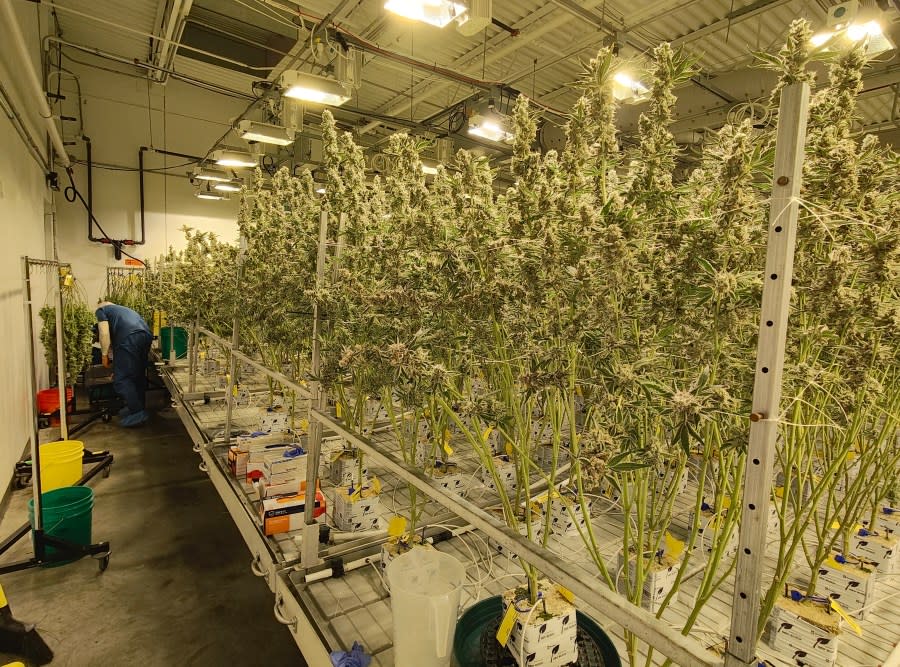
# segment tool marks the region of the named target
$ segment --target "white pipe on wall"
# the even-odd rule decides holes
[[[46,93],[35,70],[23,35],[15,14],[11,0],[0,0],[0,9],[3,19],[2,23],[8,27],[7,31],[11,37],[11,41],[18,55],[21,67],[25,73],[25,77],[32,92],[39,114],[44,120],[55,151],[64,167],[69,167],[71,163],[67,154],[61,137],[46,99]]]

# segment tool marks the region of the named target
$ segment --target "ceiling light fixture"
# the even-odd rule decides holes
[[[191,177],[196,180],[219,182],[226,182],[232,180],[232,176],[222,170],[207,168],[198,166],[194,168]]]
[[[873,19],[866,21],[858,21],[842,25],[833,30],[827,30],[814,34],[810,40],[812,46],[825,52],[842,50],[863,41],[866,55],[871,57],[896,48],[895,44],[884,32],[882,25],[878,20]]]
[[[347,87],[335,79],[314,75],[293,70],[288,70],[280,76],[280,85],[284,96],[312,103],[336,106],[340,106],[350,99],[351,95]]]
[[[224,182],[216,183],[213,187],[214,190],[225,192],[239,192],[243,186],[243,181],[236,179],[228,182]]]
[[[650,91],[647,86],[623,72],[618,72],[613,77],[613,94],[616,99],[621,101],[636,102],[644,100]]]
[[[426,23],[441,28],[463,15],[467,11],[465,6],[451,0],[388,0],[384,6],[386,10],[406,18]]]
[[[286,146],[294,143],[294,133],[285,127],[249,120],[241,120],[237,128],[240,133],[241,138],[249,142],[257,142],[282,146]]]
[[[210,183],[209,182],[195,190],[194,195],[197,199],[212,200],[224,200],[228,199],[228,195],[220,192],[215,192],[210,189]]]
[[[497,112],[492,111],[488,111],[484,113],[477,113],[470,118],[469,122],[468,133],[495,142],[511,142],[515,136],[509,129],[510,125],[508,117]]]
[[[217,165],[236,168],[247,168],[257,166],[258,160],[256,157],[245,152],[227,149],[213,151],[211,158]]]

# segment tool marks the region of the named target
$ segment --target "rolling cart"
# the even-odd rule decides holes
[[[0,565],[1,574],[47,565],[68,563],[90,556],[98,560],[101,573],[108,568],[110,556],[110,543],[105,541],[88,544],[79,544],[51,535],[45,530],[41,478],[39,434],[39,416],[34,401],[35,356],[32,300],[33,282],[32,269],[36,267],[43,269],[50,274],[51,280],[59,281],[69,275],[69,265],[52,260],[40,260],[23,257],[24,287],[24,302],[30,369],[25,383],[30,396],[29,407],[33,431],[31,435],[31,479],[33,490],[33,527],[30,522],[21,526],[0,543],[0,556],[31,531],[33,537],[34,555],[30,558]],[[56,308],[56,339],[61,405],[65,405],[65,364],[62,319],[62,292],[56,284],[57,299]],[[102,471],[107,476],[114,457],[106,451],[102,457],[75,485],[81,487]],[[69,435],[66,412],[63,408],[60,412],[61,439],[68,439]]]

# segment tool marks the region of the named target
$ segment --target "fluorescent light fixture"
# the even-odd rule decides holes
[[[613,94],[616,99],[623,101],[641,101],[650,92],[648,87],[624,72],[617,72],[613,77]]]
[[[892,41],[884,32],[880,22],[874,19],[868,21],[851,23],[838,30],[830,30],[817,33],[810,40],[811,45],[815,48],[827,51],[845,48],[865,40],[865,51],[867,56],[873,56],[896,48]]]
[[[222,170],[212,169],[197,166],[193,171],[192,178],[196,180],[218,182],[227,182],[232,180],[232,176]]]
[[[221,182],[214,185],[212,189],[223,192],[239,192],[243,185],[243,181],[236,179],[228,182]]]
[[[256,157],[245,152],[226,149],[214,151],[212,155],[212,159],[217,165],[238,168],[247,168],[257,166],[258,162]]]
[[[194,194],[198,199],[211,200],[224,200],[228,199],[228,195],[221,192],[215,192],[210,189],[210,183],[206,182],[205,187],[202,186],[195,191]]]
[[[437,27],[442,28],[465,13],[466,9],[464,5],[448,0],[388,0],[383,7],[389,11],[409,19],[424,22]]]
[[[507,117],[495,112],[488,112],[483,114],[477,113],[471,117],[469,122],[468,133],[495,142],[509,142],[514,139],[514,135],[509,129],[509,123]]]
[[[248,120],[242,120],[238,125],[238,130],[242,139],[249,142],[257,142],[282,146],[287,146],[294,142],[294,134],[285,127]]]
[[[339,106],[348,101],[351,97],[349,90],[341,83],[334,79],[301,72],[294,70],[288,70],[281,75],[280,84],[284,96],[313,103],[335,106]]]

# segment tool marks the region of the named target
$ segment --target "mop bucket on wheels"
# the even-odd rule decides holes
[[[465,580],[465,567],[454,557],[436,550],[412,549],[391,561],[387,568],[387,576],[390,588],[393,623],[394,651],[395,667],[445,667],[451,664],[452,649],[462,586]]]
[[[56,442],[47,443],[40,446],[41,487],[43,492],[74,485],[82,476],[82,462],[84,446],[81,441],[68,440]]]
[[[92,512],[94,495],[91,487],[79,486],[69,486],[41,494],[43,510],[43,529],[46,534],[80,545],[89,546],[92,540]],[[29,520],[33,529],[35,525],[34,512],[34,503],[33,499],[28,502]],[[56,547],[46,546],[46,556],[51,559],[58,551]],[[50,567],[71,562],[78,559],[72,559],[45,565]]]

